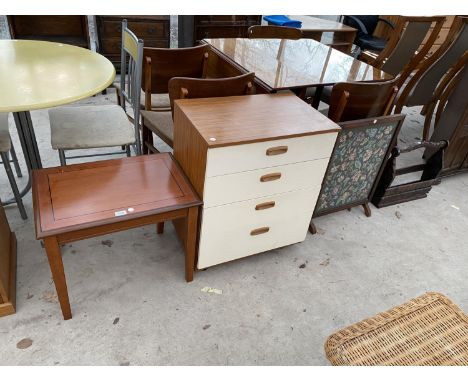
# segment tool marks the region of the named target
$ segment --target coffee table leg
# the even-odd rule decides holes
[[[163,234],[164,232],[164,222],[159,222],[161,223],[157,223],[157,234]]]
[[[193,281],[193,276],[195,265],[195,256],[197,235],[198,217],[198,207],[192,207],[188,209],[187,222],[186,250],[185,259],[185,277],[187,282]]]
[[[56,237],[47,237],[44,241],[47,255],[56,290],[60,304],[63,316],[65,320],[71,319],[72,317],[68,294],[65,275],[64,270],[60,248]]]

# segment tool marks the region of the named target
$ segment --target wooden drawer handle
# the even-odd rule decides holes
[[[275,206],[275,201],[269,201],[271,202],[267,202],[256,205],[255,210],[262,210],[272,208]]]
[[[263,182],[265,182],[277,180],[281,178],[281,173],[279,172],[275,173],[266,174],[260,177],[260,181]]]
[[[258,228],[251,231],[250,234],[252,236],[263,234],[269,232],[270,227],[260,227],[262,228]]]
[[[272,147],[267,149],[266,151],[266,155],[269,156],[277,155],[286,153],[288,150],[288,146],[279,146],[275,147]]]

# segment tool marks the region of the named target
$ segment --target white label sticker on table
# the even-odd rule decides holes
[[[121,216],[123,216],[127,214],[128,213],[124,210],[120,210],[122,211],[117,211],[114,213],[116,217]]]

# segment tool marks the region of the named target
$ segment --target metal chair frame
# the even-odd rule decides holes
[[[139,122],[140,120],[140,107],[141,85],[143,58],[143,48],[144,44],[142,39],[138,39],[134,33],[127,27],[127,19],[122,20],[122,39],[121,62],[121,75],[120,79],[121,91],[121,106],[127,113],[126,106],[126,101],[132,105],[133,113],[133,122],[135,130],[136,151],[137,155],[141,155],[141,143]],[[128,72],[126,63],[127,53],[129,57]]]
[[[135,139],[134,150],[137,155],[141,155],[141,144],[139,120],[140,120],[140,96],[143,56],[143,40],[138,38],[127,26],[127,19],[122,20],[122,38],[121,61],[121,76],[120,80],[121,86],[121,101],[120,105],[127,114],[126,101],[132,105],[133,117],[129,117],[130,122],[134,125],[135,135]],[[96,154],[69,156],[64,155],[66,150],[58,149],[61,166],[66,165],[66,159],[71,159],[91,157],[113,155],[125,153],[129,157],[131,154],[129,145],[121,147],[126,151],[121,151]],[[128,72],[127,69],[127,54],[129,57]]]
[[[16,173],[18,177],[22,177],[22,173],[19,165],[17,155],[10,137],[10,150],[5,152],[0,152],[1,163],[3,164],[11,187],[15,199],[12,199],[0,204],[5,205],[17,202],[16,203],[21,215],[22,219],[27,219],[27,214],[23,203],[22,198],[17,185],[10,163],[13,163]],[[11,153],[11,159],[9,158]]]

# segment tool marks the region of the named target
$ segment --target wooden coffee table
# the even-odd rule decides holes
[[[33,171],[33,201],[37,239],[43,239],[64,319],[72,318],[60,248],[62,244],[142,226],[177,219],[184,222],[185,260],[185,279],[192,282],[195,260],[195,251],[197,231],[198,209],[202,203],[171,154],[163,153],[154,155],[118,159],[37,170]]]

